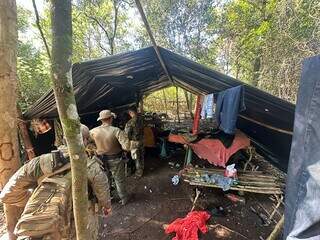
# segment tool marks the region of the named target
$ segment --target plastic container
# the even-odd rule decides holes
[[[233,178],[237,178],[237,169],[235,168],[235,164],[231,164],[233,165],[228,165],[225,170],[224,175],[226,177]]]

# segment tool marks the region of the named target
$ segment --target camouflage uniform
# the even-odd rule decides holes
[[[52,160],[52,154],[45,154],[31,160],[23,166],[13,175],[5,186],[0,196],[0,200],[5,203],[15,206],[24,207],[30,196],[29,188],[35,188],[42,179],[54,172],[51,162]],[[107,177],[103,170],[99,159],[92,158],[87,162],[88,172],[88,179],[89,185],[93,191],[93,195],[97,198],[100,209],[103,207],[107,208],[111,208],[109,185]],[[62,233],[56,233],[60,236],[65,236],[61,239],[72,239],[72,223],[71,228]],[[88,226],[88,227],[93,235],[90,239],[98,239],[98,234],[97,229],[98,225]],[[96,219],[98,217],[95,211],[92,214],[92,206],[94,203],[92,199],[88,200],[89,208],[89,216]],[[65,212],[66,216],[62,216],[61,220],[64,219],[68,216],[73,216],[70,212]],[[56,239],[52,236],[44,236],[43,239]],[[18,239],[31,239],[26,236]],[[71,170],[67,169],[68,170],[62,174],[67,174]],[[68,209],[72,210],[70,205]],[[93,219],[89,222],[95,221]],[[92,229],[93,226],[96,229]]]
[[[126,190],[125,175],[125,164],[122,158],[122,149],[128,151],[137,148],[138,143],[129,140],[126,134],[118,128],[110,125],[104,122],[101,126],[95,128],[90,131],[90,136],[95,142],[97,149],[96,151],[98,156],[103,163],[106,169],[110,171],[113,178],[114,178],[118,194],[122,202],[125,203],[128,199],[128,195]]]
[[[144,168],[144,146],[143,142],[144,134],[144,127],[142,115],[138,114],[137,115],[130,119],[127,123],[125,127],[125,131],[127,134],[130,140],[138,141],[139,143],[139,148],[132,151],[131,150],[131,155],[134,160],[135,160],[136,168],[136,175],[141,176],[142,176]]]

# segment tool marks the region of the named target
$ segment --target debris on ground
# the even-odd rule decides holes
[[[246,202],[245,198],[243,197],[241,197],[237,195],[230,193],[229,193],[225,195],[228,199],[234,203],[238,203],[245,204]]]
[[[250,208],[252,212],[256,214],[259,218],[261,221],[261,225],[264,226],[269,226],[271,222],[270,221],[268,217],[263,213],[259,212],[253,207],[251,206]]]
[[[176,175],[172,177],[172,183],[175,187],[176,186],[179,184],[179,180],[180,180],[178,175]]]
[[[208,207],[207,205],[207,210],[210,214],[212,216],[218,217],[222,217],[226,216],[226,214],[225,209],[221,206],[216,207],[216,206],[209,205]]]

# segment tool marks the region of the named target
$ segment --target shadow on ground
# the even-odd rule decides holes
[[[103,223],[100,239],[127,240],[161,240],[172,239],[175,235],[165,235],[163,225],[171,222],[179,217],[184,217],[190,211],[192,204],[190,198],[193,192],[193,188],[183,182],[176,186],[172,186],[171,179],[179,170],[168,165],[168,161],[182,162],[183,156],[178,155],[168,160],[161,160],[155,157],[149,156],[146,157],[146,173],[144,177],[138,180],[131,177],[128,178],[128,188],[133,197],[129,203],[125,206],[121,206],[117,203],[113,204],[113,215],[103,218]],[[198,208],[206,208],[207,205],[220,206],[224,208],[225,215],[220,217],[212,216],[208,223],[209,227],[209,232],[203,235],[199,234],[199,239],[203,240],[222,239],[266,239],[274,227],[276,222],[272,222],[269,226],[264,226],[262,221],[257,214],[252,211],[252,207],[261,212],[266,211],[270,213],[273,209],[273,203],[268,195],[261,195],[251,194],[245,195],[246,200],[246,204],[242,205],[232,203],[226,198],[221,190],[203,189]],[[274,220],[279,220],[282,209],[276,215]]]

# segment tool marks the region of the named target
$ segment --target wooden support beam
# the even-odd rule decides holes
[[[27,126],[26,122],[23,119],[22,113],[20,108],[18,106],[17,110],[18,114],[18,125],[24,145],[28,158],[29,161],[35,157],[36,157],[32,143],[30,137]]]
[[[280,235],[284,225],[284,216],[283,214],[280,220],[277,224],[272,232],[267,239],[268,240],[274,240],[278,239],[279,235]]]
[[[193,118],[193,123],[192,134],[194,135],[198,134],[200,119],[201,115],[200,117],[202,105],[202,97],[203,96],[199,95],[198,94],[197,99],[195,113],[194,120]]]
[[[158,47],[155,40],[149,24],[145,14],[142,6],[139,0],[135,0],[135,2],[145,26],[151,41],[155,51],[158,59],[163,69],[169,80],[173,83],[175,83],[174,82],[170,74],[169,73],[164,61],[162,57]]]

